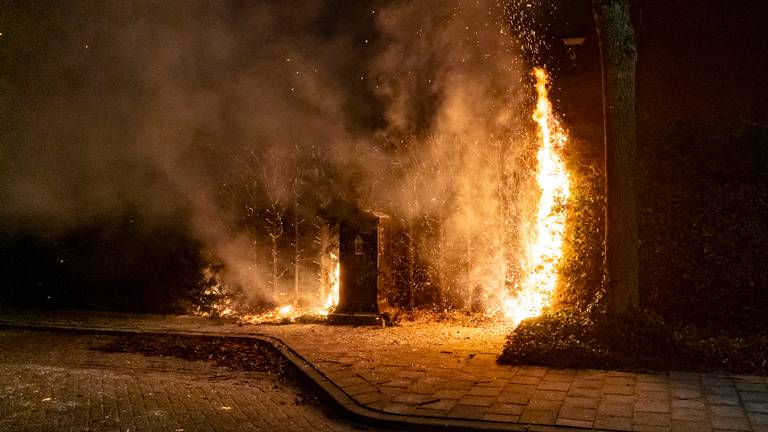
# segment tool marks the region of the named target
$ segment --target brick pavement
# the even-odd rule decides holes
[[[0,431],[276,431],[343,431],[360,430],[360,426],[326,417],[317,406],[304,403],[299,389],[269,374],[249,372],[237,372],[214,366],[209,362],[195,362],[169,358],[146,357],[138,354],[105,353],[91,349],[105,344],[115,337],[100,335],[75,335],[0,329]]]
[[[768,382],[767,377],[676,372],[662,373],[641,373],[599,370],[563,370],[526,366],[502,366],[494,363],[509,329],[501,326],[466,328],[443,324],[407,324],[395,328],[345,327],[318,325],[283,325],[239,326],[186,317],[131,316],[127,319],[113,315],[60,317],[57,322],[71,325],[128,328],[134,327],[157,331],[178,330],[235,334],[256,333],[277,337],[308,361],[347,395],[371,413],[381,413],[416,422],[431,419],[452,419],[483,428],[497,428],[535,425],[589,428],[624,431],[768,431]],[[31,317],[18,314],[6,319],[17,322],[30,321]]]

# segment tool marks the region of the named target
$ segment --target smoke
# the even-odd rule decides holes
[[[53,235],[95,220],[137,213],[145,220],[159,224],[182,220],[194,237],[227,266],[227,282],[245,287],[253,298],[270,298],[268,268],[269,247],[265,214],[269,208],[291,209],[298,201],[307,226],[318,209],[338,198],[388,213],[410,225],[431,218],[441,222],[438,243],[423,246],[425,256],[440,256],[446,272],[466,274],[452,283],[471,295],[476,288],[509,285],[527,203],[519,198],[530,168],[525,127],[526,71],[511,37],[505,6],[492,0],[358,1],[313,0],[281,2],[75,2],[43,5],[15,4],[0,13],[0,57],[7,72],[0,80],[0,142],[0,218],[10,230],[43,230]]]

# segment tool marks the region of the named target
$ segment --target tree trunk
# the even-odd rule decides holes
[[[630,10],[630,0],[593,0],[593,9],[601,53],[604,123],[606,192],[607,196],[605,250],[606,255],[607,297],[609,310],[614,313],[622,313],[639,306],[639,267],[635,180],[636,153],[635,94],[635,70],[637,55]]]

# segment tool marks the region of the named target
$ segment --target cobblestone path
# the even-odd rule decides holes
[[[234,371],[216,366],[209,362],[195,362],[169,358],[146,357],[139,354],[105,353],[92,349],[113,340],[111,336],[76,335],[17,330],[0,330],[0,431],[310,431],[347,431],[368,429],[357,425],[330,418],[314,405],[306,403],[300,389],[269,374]]]
[[[473,421],[481,425],[495,424],[501,427],[565,426],[630,432],[745,431],[768,432],[768,376],[675,372],[631,372],[611,370],[555,369],[542,367],[497,365],[495,359],[502,349],[508,329],[502,325],[467,328],[447,323],[408,323],[392,328],[334,326],[315,324],[269,325],[238,325],[193,317],[70,312],[40,315],[32,311],[12,311],[0,316],[0,322],[89,328],[132,329],[160,332],[177,330],[215,334],[258,334],[277,337],[308,361],[352,399],[373,412],[385,413],[415,422],[425,419]]]

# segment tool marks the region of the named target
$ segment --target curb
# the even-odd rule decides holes
[[[239,333],[161,329],[113,328],[94,326],[65,325],[11,322],[0,320],[0,328],[94,334],[121,335],[153,334],[259,340],[270,345],[290,362],[304,381],[319,390],[320,395],[350,419],[370,425],[405,430],[483,431],[563,432],[568,431],[583,431],[588,429],[578,427],[499,422],[494,421],[453,418],[446,418],[390,413],[364,406],[358,402],[330,379],[321,371],[279,338],[257,333]]]

